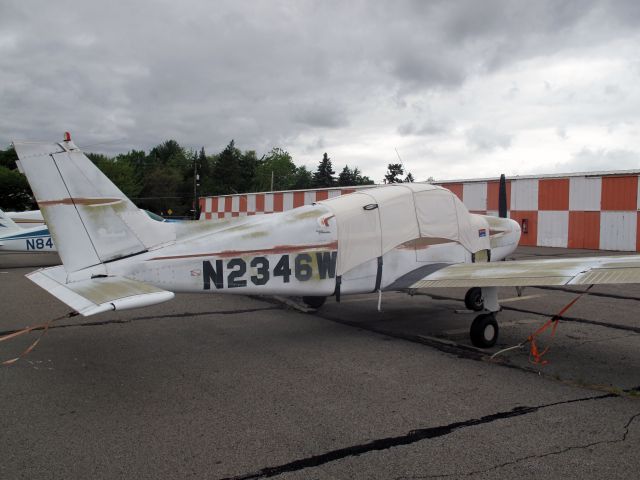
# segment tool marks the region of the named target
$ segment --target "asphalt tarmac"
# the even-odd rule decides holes
[[[551,341],[545,333],[539,343],[550,346],[544,367],[530,362],[527,348],[511,350],[492,360],[490,354],[519,343],[578,294],[568,289],[528,288],[519,297],[514,289],[501,289],[500,340],[487,352],[471,347],[467,330],[475,315],[464,310],[462,290],[424,290],[413,295],[384,293],[381,312],[377,311],[378,295],[345,296],[339,305],[331,298],[317,313],[303,312],[278,299],[215,295],[178,295],[174,301],[143,309],[58,321],[29,355],[0,371],[0,479],[47,479],[126,478],[279,479],[568,478],[637,478],[640,467],[640,326],[637,313],[640,286],[597,286],[568,312]],[[62,315],[69,309],[23,277],[36,263],[57,264],[55,255],[30,256],[0,254],[0,332],[5,333]],[[520,248],[514,258],[537,258],[611,253]],[[42,331],[0,345],[0,361],[21,353]]]

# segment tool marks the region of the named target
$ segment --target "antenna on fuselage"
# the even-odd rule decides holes
[[[394,149],[396,153],[401,165],[404,172],[408,175],[409,172],[406,169],[399,153],[397,149],[397,148],[394,147]]]

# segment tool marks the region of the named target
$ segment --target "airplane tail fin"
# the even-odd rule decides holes
[[[10,218],[0,209],[0,236],[3,235],[16,232],[22,229]]]
[[[154,221],[128,199],[79,149],[71,140],[65,133],[65,141],[58,143],[13,142],[22,168],[26,175],[57,248],[65,269],[69,273],[123,257],[135,255],[168,243],[175,240],[175,227],[171,224]]]

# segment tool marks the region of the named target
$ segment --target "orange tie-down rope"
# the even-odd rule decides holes
[[[558,313],[554,315],[539,328],[518,345],[501,350],[491,356],[492,359],[507,351],[523,347],[528,343],[530,344],[530,352],[529,359],[531,363],[538,365],[545,365],[550,362],[541,358],[551,349],[549,344],[544,350],[540,351],[536,342],[536,337],[546,330],[551,326],[552,328],[549,340],[550,341],[554,338],[559,321],[562,319],[562,315],[568,311],[577,301],[589,292],[589,290],[595,285],[588,285],[590,286],[581,292],[570,302],[561,309]]]
[[[28,333],[34,330],[41,329],[43,330],[36,340],[31,343],[31,345],[16,357],[0,362],[0,366],[5,366],[12,365],[20,359],[27,355],[33,350],[48,331],[50,325],[57,321],[67,318],[71,318],[79,315],[78,312],[71,312],[59,317],[51,319],[44,323],[25,328],[3,336],[0,336],[0,343]]]

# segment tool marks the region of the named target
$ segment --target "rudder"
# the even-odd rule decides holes
[[[70,140],[59,143],[39,143],[13,142],[22,168],[28,179],[66,270],[72,272],[127,256],[138,254],[175,240],[175,229],[171,224],[154,221],[132,203]]]

